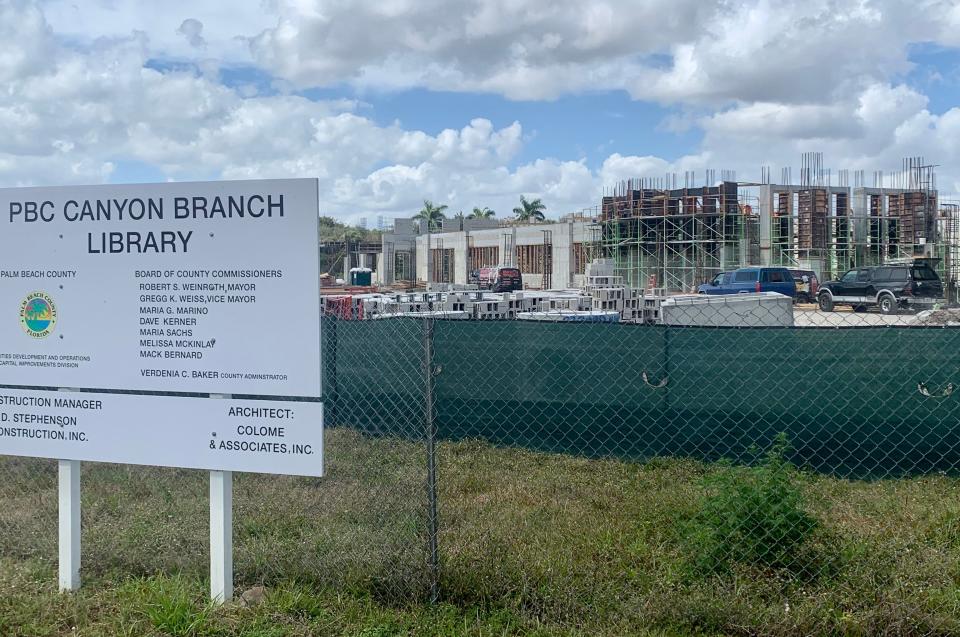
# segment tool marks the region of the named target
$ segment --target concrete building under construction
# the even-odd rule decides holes
[[[599,216],[601,253],[616,260],[618,272],[631,285],[687,292],[721,272],[748,265],[782,265],[815,270],[823,280],[839,275],[851,268],[913,257],[937,258],[939,271],[945,281],[957,280],[957,242],[960,229],[957,206],[939,200],[932,168],[918,158],[904,160],[903,170],[892,175],[874,174],[873,186],[866,187],[863,172],[854,173],[854,184],[849,184],[850,172],[840,171],[835,186],[818,153],[805,154],[800,184],[791,184],[790,171],[784,169],[780,185],[773,183],[766,169],[760,182],[737,182],[733,173],[725,172],[718,183],[708,171],[705,182],[715,184],[693,187],[693,174],[686,174],[684,188],[676,188],[676,176],[658,180],[628,180],[617,185],[603,198]]]

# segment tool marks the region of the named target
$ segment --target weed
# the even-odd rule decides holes
[[[141,611],[149,621],[152,626],[162,633],[174,637],[193,637],[204,632],[210,620],[213,606],[209,603],[201,602],[202,593],[193,588],[181,577],[154,577],[137,581],[128,587],[128,601],[130,606]]]
[[[724,573],[735,563],[801,572],[810,565],[805,558],[805,547],[820,525],[805,509],[802,490],[795,484],[794,468],[784,459],[788,448],[787,436],[780,434],[759,466],[742,469],[727,468],[706,479],[708,492],[700,512],[696,515],[690,537],[693,542],[697,569],[701,573]]]
[[[329,611],[323,604],[319,597],[295,585],[289,585],[270,593],[269,598],[270,603],[278,612],[289,616],[315,619],[329,616]]]

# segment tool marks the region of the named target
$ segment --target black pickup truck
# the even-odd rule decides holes
[[[919,260],[909,263],[856,268],[847,272],[838,280],[822,284],[816,297],[820,310],[827,312],[832,311],[836,305],[850,305],[857,311],[864,311],[871,306],[878,306],[882,314],[894,314],[905,308],[928,309],[938,302],[943,301],[944,292],[942,282],[933,268],[926,261]]]

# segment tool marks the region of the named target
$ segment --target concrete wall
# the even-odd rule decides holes
[[[500,265],[516,264],[515,257],[504,253],[505,235],[511,238],[505,242],[513,244],[514,253],[517,246],[543,245],[545,230],[552,232],[552,288],[563,288],[582,284],[583,272],[573,273],[572,249],[573,243],[587,243],[591,238],[590,223],[583,221],[541,224],[463,231],[435,233],[430,235],[431,249],[454,250],[454,270],[453,283],[467,284],[467,269],[468,245],[475,248],[494,247],[499,248]],[[426,281],[428,271],[426,235],[416,236],[416,252],[417,278]],[[542,286],[544,276],[537,274],[524,274],[524,285],[538,288]],[[470,264],[474,270],[485,264]]]
[[[466,249],[467,233],[463,231],[454,232],[436,233],[430,235],[430,244],[432,249],[454,250],[453,277],[453,283],[466,284]],[[427,253],[427,235],[416,236],[416,264],[417,280],[426,281],[428,276],[428,268],[432,266],[432,256]]]
[[[441,225],[441,232],[471,231],[475,230],[497,228],[499,227],[499,222],[496,218],[486,219],[474,219],[466,218],[460,219],[455,217],[442,220]]]
[[[392,264],[386,262],[387,254],[395,255],[400,252],[410,253],[410,258],[414,259],[413,273],[416,273],[416,238],[420,232],[425,232],[426,226],[424,221],[411,218],[400,218],[395,220],[393,232],[383,233],[381,249],[377,256],[377,267],[373,277],[374,284],[389,285],[397,281],[397,275]]]

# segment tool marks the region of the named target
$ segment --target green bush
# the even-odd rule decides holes
[[[729,467],[706,479],[708,494],[694,520],[688,539],[693,540],[697,571],[716,573],[727,571],[734,563],[799,572],[809,567],[808,543],[819,527],[818,521],[804,510],[802,493],[795,483],[795,470],[785,458],[788,447],[786,435],[780,434],[760,464],[752,468],[737,469]]]

